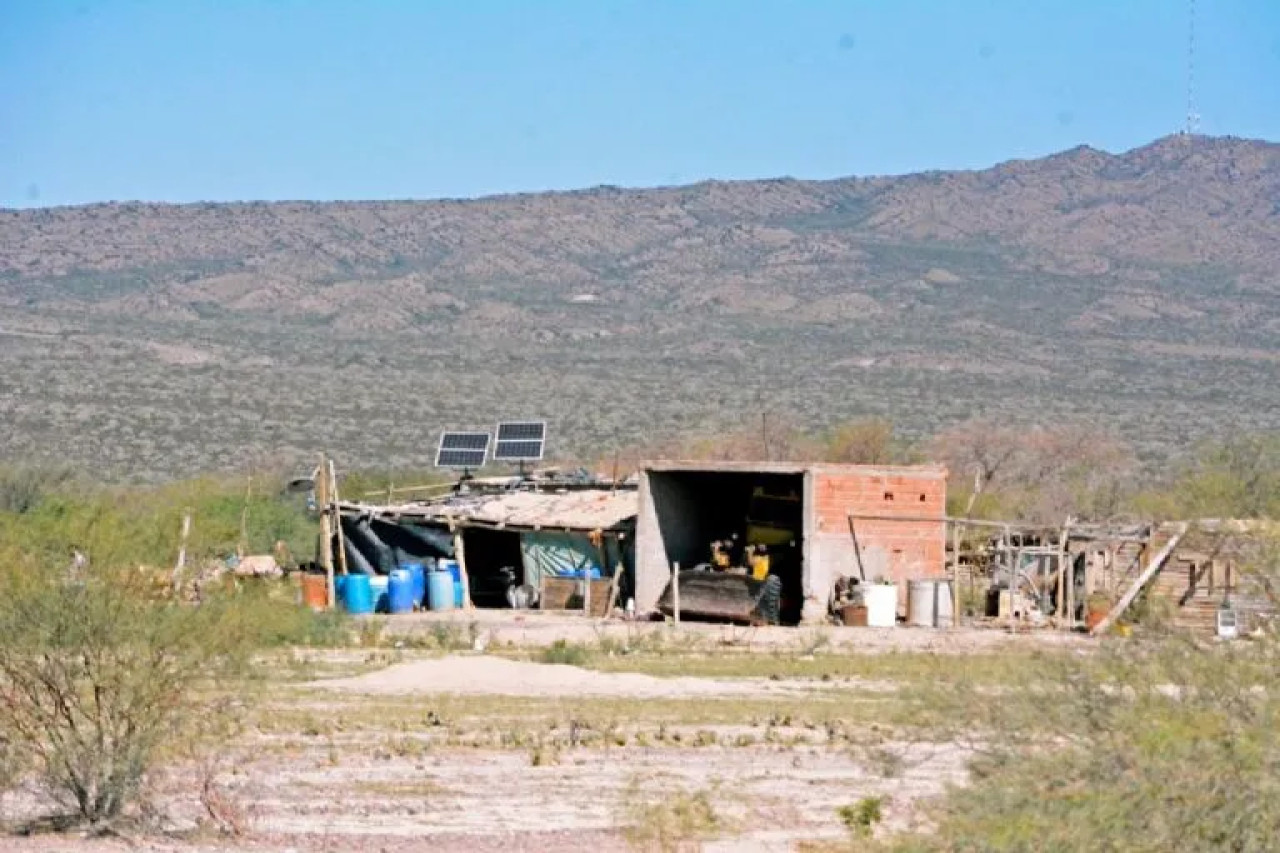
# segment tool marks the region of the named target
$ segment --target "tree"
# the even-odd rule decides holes
[[[1280,518],[1280,432],[1236,436],[1202,446],[1193,460],[1182,473],[1175,486],[1175,493],[1184,514],[1197,517],[1242,518]]]
[[[880,418],[847,422],[835,428],[826,438],[823,456],[826,461],[842,463],[865,464],[891,464],[899,456],[892,424]]]
[[[932,442],[932,452],[948,466],[952,478],[951,491],[964,501],[962,512],[966,515],[1000,513],[1009,517],[1058,524],[1068,514],[1102,518],[1116,513],[1123,505],[1126,484],[1134,466],[1133,455],[1127,445],[1107,433],[1087,425],[1073,424],[1051,427],[1014,428],[977,418],[939,433]]]

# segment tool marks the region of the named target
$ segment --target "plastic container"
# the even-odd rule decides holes
[[[935,626],[941,628],[949,628],[955,624],[955,601],[951,580],[940,580],[935,582],[936,596],[936,611]]]
[[[374,601],[370,576],[362,574],[352,574],[347,576],[344,582],[342,602],[347,612],[351,614],[366,614],[374,612]]]
[[[464,602],[463,587],[461,579],[461,568],[457,561],[452,559],[442,558],[437,561],[436,568],[437,571],[446,571],[451,575],[454,586],[454,608],[462,608]],[[425,601],[423,606],[427,606]]]
[[[427,574],[427,596],[429,609],[433,611],[447,611],[456,608],[456,591],[458,587],[451,572],[438,570]]]
[[[867,626],[872,627],[892,628],[896,625],[898,589],[896,585],[874,583],[866,586],[863,591],[864,603],[867,609]]]
[[[395,569],[388,575],[388,612],[392,614],[401,614],[413,612],[414,607],[414,582],[412,573],[404,569]]]
[[[423,605],[426,593],[426,571],[422,563],[410,562],[401,564],[400,568],[409,572],[412,580],[413,607],[418,607]]]
[[[388,613],[388,596],[389,578],[385,575],[371,575],[369,578],[372,594],[373,602],[373,612],[378,613]]]
[[[339,574],[334,575],[335,603],[341,604],[344,600],[345,594],[345,586],[348,575]]]
[[[307,573],[302,576],[301,582],[302,604],[314,610],[322,610],[327,608],[328,604],[327,575],[317,573]]]
[[[953,611],[950,584],[947,580],[920,579],[911,581],[908,586],[908,624],[919,627],[950,627],[953,620]]]

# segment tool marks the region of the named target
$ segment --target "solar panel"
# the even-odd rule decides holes
[[[546,421],[507,421],[498,423],[493,459],[501,461],[537,461],[542,459],[545,451]]]
[[[436,467],[468,469],[477,469],[483,467],[488,452],[491,436],[486,432],[445,432],[441,435],[435,463]]]

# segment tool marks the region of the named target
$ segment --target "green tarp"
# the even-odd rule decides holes
[[[603,544],[606,551],[608,567],[601,567],[599,550],[589,541],[588,534],[545,531],[522,533],[521,538],[521,549],[526,583],[540,588],[542,577],[568,575],[585,570],[597,569],[601,578],[608,578],[614,567],[623,561],[618,542],[614,537],[606,536]]]

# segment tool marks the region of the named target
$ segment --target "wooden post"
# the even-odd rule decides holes
[[[679,562],[674,562],[672,572],[672,592],[673,614],[674,624],[679,625],[680,621],[679,573]]]
[[[608,597],[604,612],[604,617],[609,618],[616,603],[619,592],[620,584],[620,576],[624,568],[622,561],[620,559],[613,569]],[[621,552],[621,545],[619,549]]]
[[[320,509],[320,533],[322,545],[320,553],[322,565],[325,571],[327,586],[327,596],[330,608],[334,605],[335,593],[333,557],[333,540],[331,524],[328,482],[329,476],[329,467],[323,454],[321,454],[316,481],[317,503]]]
[[[1019,578],[1021,567],[1022,548],[1020,546],[1012,550],[1012,562],[1010,594],[1010,607],[1009,611],[1010,627],[1012,630],[1016,630],[1016,622],[1015,615],[1017,611],[1016,602],[1020,585]]]
[[[343,575],[349,574],[347,556],[345,550],[345,534],[342,527],[339,505],[340,501],[336,477],[336,471],[333,461],[329,461],[329,471],[332,499],[334,510],[333,514],[334,532],[337,538],[338,564]]]
[[[960,617],[958,583],[960,563],[960,532],[958,523],[952,523],[952,534],[953,556],[951,568],[952,621],[951,628],[957,628],[960,624]]]
[[[1066,559],[1065,569],[1066,573],[1066,591],[1068,627],[1074,629],[1076,622],[1076,616],[1075,571],[1074,567],[1075,563],[1074,556],[1068,548],[1065,555]]]
[[[179,552],[171,579],[172,590],[176,594],[181,586],[181,576],[186,566],[187,547],[192,521],[191,509],[187,508],[184,512],[181,528]]]
[[[247,555],[248,549],[247,522],[248,524],[249,505],[252,498],[252,494],[253,478],[251,473],[248,478],[244,506],[243,504],[240,523],[240,536],[237,546],[237,556],[241,558]]]
[[[1059,543],[1058,556],[1057,587],[1057,607],[1060,611],[1064,609],[1064,596],[1066,589],[1067,562],[1070,556],[1068,545],[1072,519],[1068,517],[1063,526]],[[1061,625],[1062,621],[1060,612],[1056,621]]]
[[[466,566],[463,533],[463,528],[453,524],[455,559],[458,563],[460,577],[463,587],[464,610],[470,611],[474,609],[471,598],[468,571]]]

